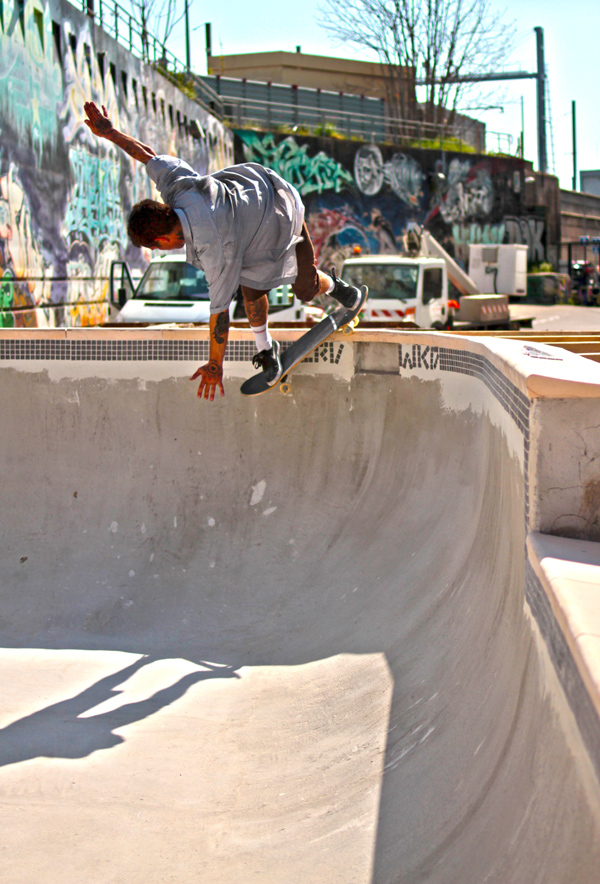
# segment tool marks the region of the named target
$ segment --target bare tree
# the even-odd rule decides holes
[[[164,48],[174,28],[185,15],[185,5],[181,13],[177,15],[177,0],[130,0],[132,12],[139,24],[144,61],[156,61],[156,46],[162,47],[161,52],[164,56]]]
[[[423,119],[431,123],[452,122],[455,114],[464,104],[466,94],[473,85],[455,82],[462,75],[493,71],[508,58],[514,38],[514,24],[504,24],[501,14],[492,12],[490,0],[324,0],[319,22],[339,43],[348,43],[374,52],[381,62],[387,81],[387,101],[390,115],[406,120],[416,116],[410,102],[414,91],[411,84],[412,77],[426,81]]]

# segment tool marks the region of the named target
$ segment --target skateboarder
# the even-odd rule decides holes
[[[197,370],[191,379],[200,379],[197,397],[213,401],[217,386],[223,396],[223,363],[229,327],[229,306],[240,284],[247,316],[258,348],[252,363],[262,369],[269,385],[276,384],[282,373],[278,342],[272,339],[268,330],[268,290],[289,283],[299,300],[307,303],[319,295],[329,294],[349,309],[360,303],[361,294],[357,288],[317,269],[313,247],[304,219],[304,208],[297,190],[273,171],[255,163],[241,164],[201,177],[185,161],[169,156],[157,156],[151,148],[114,128],[104,107],[101,112],[92,101],[83,106],[87,116],[86,123],[93,133],[114,143],[134,159],[144,164],[164,201],[145,200],[133,206],[128,221],[128,233],[134,245],[163,250],[186,248],[186,260],[206,273],[211,305],[209,362]]]

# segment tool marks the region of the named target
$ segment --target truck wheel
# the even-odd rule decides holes
[[[435,330],[444,330],[445,328],[444,324],[441,321],[437,321],[432,324],[431,328]]]

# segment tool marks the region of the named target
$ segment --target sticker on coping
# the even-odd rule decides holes
[[[563,361],[563,357],[553,356],[548,354],[530,345],[524,345],[523,350],[526,355],[532,358],[542,359],[554,361]]]

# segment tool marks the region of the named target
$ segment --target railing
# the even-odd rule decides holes
[[[478,152],[490,152],[512,155],[513,136],[507,133],[476,130],[464,121],[452,124],[435,124],[411,120],[403,120],[382,115],[363,114],[359,112],[327,109],[308,105],[220,95],[223,106],[223,120],[236,128],[289,128],[299,130],[309,130],[305,134],[336,134],[350,138],[354,137],[369,140],[387,140],[422,147],[448,149],[466,147]]]
[[[185,64],[175,55],[167,49],[165,45],[130,13],[114,0],[81,0],[81,9],[86,14],[110,36],[131,53],[164,75],[180,88],[192,89],[196,98],[216,116],[222,119],[223,113],[222,100],[202,79],[187,69]]]

